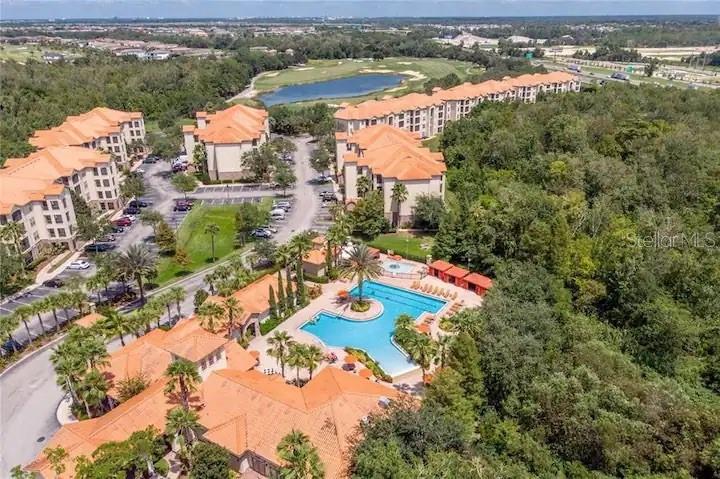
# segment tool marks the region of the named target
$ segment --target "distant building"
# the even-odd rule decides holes
[[[172,53],[166,50],[153,50],[147,53],[147,55],[149,59],[154,60],[166,60],[171,57]]]
[[[196,126],[188,125],[183,128],[183,136],[185,149],[189,157],[192,158],[196,144],[203,144],[206,153],[208,172],[212,180],[233,180],[245,177],[246,173],[242,165],[242,158],[244,154],[262,145],[269,137],[268,111],[253,108],[238,104],[224,110],[211,114],[199,111],[196,115]]]
[[[45,52],[42,56],[43,60],[47,63],[55,63],[61,61],[65,59],[65,57],[63,54],[56,52]]]

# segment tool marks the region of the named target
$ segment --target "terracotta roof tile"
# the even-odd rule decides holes
[[[228,144],[239,143],[259,139],[266,130],[265,125],[268,115],[267,111],[253,108],[238,104],[224,110],[206,116],[208,124],[203,128],[198,128],[194,130],[196,136],[203,142],[221,144]],[[201,114],[206,112],[198,112],[195,117],[204,118]]]
[[[491,279],[483,275],[476,273],[472,273],[467,276],[463,279],[467,282],[475,285],[487,290],[491,287],[493,283]]]
[[[120,133],[120,123],[125,123],[135,119],[142,119],[142,112],[127,112],[101,107],[97,107],[90,111],[76,116],[70,116],[59,126],[45,130],[37,130],[29,140],[30,144],[39,148],[44,148],[52,146],[64,146],[81,145],[92,141],[98,138],[107,136],[112,133]]]
[[[463,268],[457,266],[453,266],[453,267],[444,272],[445,274],[453,277],[458,279],[463,278],[469,274],[469,271]]]
[[[429,266],[429,267],[442,272],[446,271],[452,268],[453,264],[450,263],[442,260],[434,260]]]
[[[80,326],[85,328],[89,328],[95,325],[100,320],[104,319],[104,316],[98,313],[90,313],[76,320],[73,324],[77,326]]]

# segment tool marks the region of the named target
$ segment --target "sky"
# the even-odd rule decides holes
[[[492,17],[503,16],[579,16],[632,15],[720,15],[720,0],[624,0],[418,0],[414,1],[398,0],[380,1],[374,0],[156,0],[0,0],[0,20],[26,19],[113,18],[230,18],[289,17],[390,17],[427,16],[432,17],[453,16]]]

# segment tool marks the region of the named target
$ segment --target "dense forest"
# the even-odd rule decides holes
[[[391,478],[642,477],[720,477],[720,114],[720,92],[609,85],[577,94],[543,98],[536,104],[486,103],[475,109],[469,118],[450,124],[440,140],[449,167],[447,205],[434,246],[434,255],[489,274],[496,280],[481,309],[459,313],[449,323],[460,334],[440,355],[441,372],[436,375],[421,406],[398,403],[361,426],[366,438],[355,445],[350,473],[355,477]]]
[[[146,121],[157,121],[160,127],[169,131],[175,129],[179,139],[179,130],[175,127],[178,119],[191,117],[196,111],[221,107],[225,99],[241,91],[258,72],[280,69],[296,62],[293,55],[272,56],[239,52],[231,57],[203,59],[195,58],[178,58],[170,61],[148,62],[104,54],[92,53],[71,63],[49,64],[29,61],[26,65],[13,62],[4,63],[0,73],[0,165],[5,158],[28,154],[32,149],[27,140],[34,130],[57,125],[67,116],[87,111],[97,106],[104,106],[129,111],[143,111]]]

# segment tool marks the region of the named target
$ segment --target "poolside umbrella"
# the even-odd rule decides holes
[[[356,361],[357,363],[357,358],[352,354],[347,354],[344,361],[345,361],[346,364],[354,364]]]
[[[367,369],[363,369],[359,371],[359,375],[364,378],[369,379],[373,374],[371,370]]]
[[[337,297],[341,299],[347,299],[349,295],[349,292],[346,290],[341,290],[337,292]]]
[[[417,326],[417,330],[421,333],[426,334],[430,334],[430,327],[428,324],[424,323]]]

